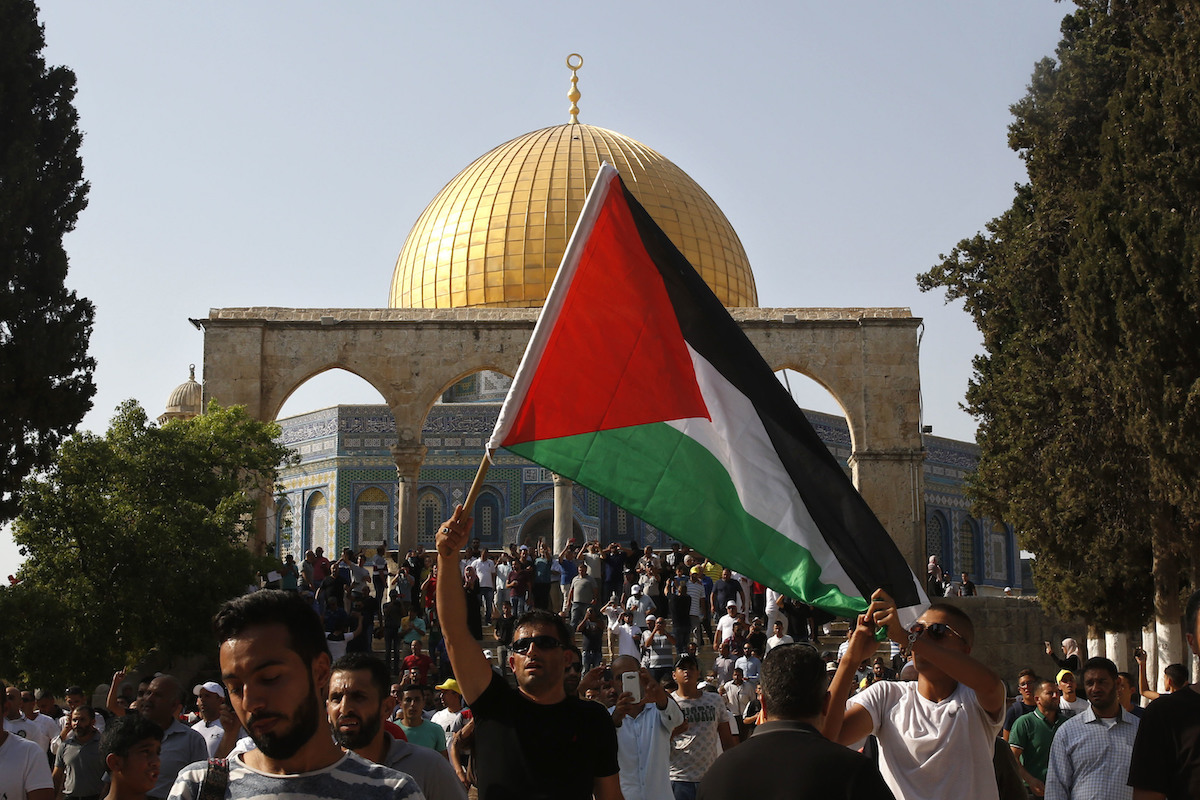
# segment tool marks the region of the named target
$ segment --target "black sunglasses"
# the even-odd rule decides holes
[[[965,642],[965,638],[950,626],[944,623],[932,623],[927,625],[922,623],[916,623],[909,631],[918,636],[927,635],[932,641],[940,641],[947,637],[947,635],[951,635]]]
[[[543,634],[529,637],[524,637],[512,641],[510,648],[514,653],[520,654],[524,654],[528,652],[532,645],[536,645],[540,650],[547,650],[565,647],[563,643],[553,636]]]

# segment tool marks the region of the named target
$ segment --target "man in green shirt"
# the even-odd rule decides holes
[[[437,724],[424,719],[423,714],[425,702],[424,687],[416,684],[406,683],[401,686],[401,714],[397,722],[403,730],[409,743],[431,748],[441,753],[448,758],[445,730]]]
[[[1051,746],[1055,733],[1066,719],[1060,711],[1058,688],[1052,680],[1042,679],[1034,688],[1035,710],[1018,718],[1013,724],[1008,742],[1019,764],[1021,776],[1034,796],[1043,796]]]

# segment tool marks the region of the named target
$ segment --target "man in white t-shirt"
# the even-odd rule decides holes
[[[55,793],[54,786],[45,752],[39,750],[38,745],[0,727],[0,798],[11,800],[52,800]],[[0,681],[0,695],[6,711],[12,702],[4,684]]]
[[[626,609],[633,614],[633,625],[643,629],[647,628],[646,619],[647,615],[653,613],[656,607],[653,600],[643,594],[643,587],[639,584],[634,584],[630,590],[630,596],[626,604]]]
[[[58,737],[60,731],[59,724],[54,718],[40,712],[37,707],[34,692],[27,689],[20,692],[21,713],[26,722],[31,725],[27,732],[27,738],[37,743],[44,752],[48,752],[50,743]]]
[[[209,681],[193,687],[193,695],[198,698],[197,703],[201,718],[190,727],[203,736],[210,758],[225,757],[231,752],[238,739],[245,735],[245,731],[241,730],[239,726],[234,727],[226,741],[226,730],[222,723],[221,712],[225,697],[224,686],[214,681]]]
[[[687,796],[689,789],[693,798],[697,786],[707,770],[723,752],[736,746],[737,740],[733,732],[733,718],[724,700],[717,693],[704,691],[698,688],[700,673],[699,665],[695,656],[686,653],[677,662],[673,676],[679,688],[672,695],[683,712],[686,725],[676,729],[671,745],[669,776],[675,797]]]
[[[737,601],[729,600],[726,604],[726,613],[718,619],[714,639],[714,650],[719,651],[722,643],[732,642],[737,625],[741,622],[741,615],[738,611]]]
[[[962,610],[942,602],[931,605],[908,632],[901,627],[894,601],[882,590],[875,592],[866,614],[860,616],[829,690],[833,696],[822,732],[830,739],[848,745],[873,733],[879,738],[880,770],[895,796],[903,800],[958,800],[965,797],[975,800],[996,800],[999,796],[992,762],[996,737],[1002,727],[1007,693],[999,675],[969,654],[975,637],[972,621]],[[878,681],[843,704],[835,699],[849,697],[856,666],[876,651],[875,627],[886,627],[892,641],[910,643],[918,676],[917,682]]]
[[[768,624],[772,629],[777,621],[782,621],[785,633],[787,629],[787,619],[783,614],[780,605],[782,594],[768,587],[765,593],[765,605],[764,609]]]
[[[766,654],[770,652],[772,648],[782,644],[789,644],[794,643],[793,637],[784,632],[785,629],[783,620],[776,620],[773,625],[773,635],[768,638],[766,644],[764,651],[764,659]]]

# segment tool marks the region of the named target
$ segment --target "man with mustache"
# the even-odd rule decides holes
[[[412,777],[372,763],[354,753],[343,751],[333,740],[329,718],[323,706],[331,678],[331,662],[320,619],[300,594],[277,590],[263,590],[228,601],[214,618],[222,676],[234,711],[257,748],[233,755],[223,770],[199,761],[182,770],[172,789],[171,800],[196,800],[207,773],[210,781],[226,775],[225,800],[241,800],[270,796],[318,796],[335,800],[404,800],[425,797]]]
[[[413,745],[395,738],[384,727],[383,720],[386,715],[389,697],[386,691],[389,677],[386,665],[376,657],[360,653],[351,653],[334,662],[327,704],[329,720],[337,744],[367,759],[413,777],[429,800],[466,800],[466,792],[447,760],[430,748]]]

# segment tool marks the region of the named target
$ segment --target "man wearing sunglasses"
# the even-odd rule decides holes
[[[901,626],[894,601],[882,589],[875,592],[866,613],[860,616],[829,690],[833,696],[822,732],[829,738],[847,746],[874,733],[879,741],[881,774],[896,797],[905,800],[957,800],[966,796],[975,800],[997,800],[998,792],[992,761],[996,738],[1002,725],[1006,696],[1005,686],[997,674],[970,655],[974,637],[973,622],[960,608],[944,603],[933,603],[908,632]],[[877,682],[847,701],[856,666],[874,653],[878,645],[873,634],[878,627],[886,628],[890,640],[911,646],[918,677],[917,682]]]
[[[604,707],[568,695],[563,687],[568,660],[566,648],[573,638],[563,618],[543,610],[528,611],[516,618],[508,663],[518,683],[515,691],[493,669],[467,627],[467,600],[459,581],[439,581],[436,588],[437,609],[453,671],[464,698],[474,713],[477,786],[479,800],[518,798],[522,800],[592,798],[618,800],[621,796],[618,774],[616,731]],[[473,520],[460,505],[438,531],[436,542],[438,565],[444,573],[457,568],[460,552],[468,539]]]

